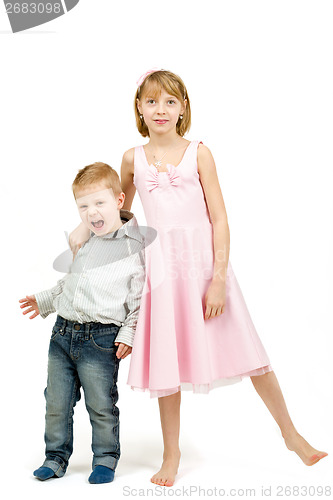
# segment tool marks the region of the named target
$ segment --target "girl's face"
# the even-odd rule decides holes
[[[179,101],[176,97],[169,94],[162,88],[159,97],[153,97],[149,95],[149,90],[138,103],[138,109],[141,115],[142,114],[151,136],[151,132],[162,134],[175,129],[179,118],[179,115],[184,113],[185,109],[185,103]]]
[[[104,184],[100,183],[101,184],[94,184],[76,192],[76,201],[81,219],[85,226],[99,236],[102,236],[114,231],[123,225],[120,218],[120,209],[123,205],[124,197],[124,193],[120,193],[117,198],[114,197],[113,190],[106,188]]]

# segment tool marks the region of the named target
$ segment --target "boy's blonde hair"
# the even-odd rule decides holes
[[[111,167],[107,164],[100,162],[94,162],[96,163],[87,166],[79,170],[78,174],[76,176],[72,185],[72,188],[75,199],[76,197],[75,192],[90,185],[99,183],[103,182],[105,184],[105,188],[107,189],[111,188],[115,196],[119,195],[122,192],[120,180],[117,172]]]
[[[136,123],[139,133],[144,137],[149,137],[149,131],[147,126],[143,119],[140,118],[140,114],[137,105],[137,99],[140,100],[149,92],[149,96],[154,98],[160,95],[161,90],[163,89],[171,95],[176,97],[181,103],[186,99],[187,103],[185,110],[183,114],[183,119],[179,118],[176,127],[176,131],[180,136],[184,136],[186,132],[190,129],[191,123],[191,114],[190,103],[186,88],[183,82],[179,76],[167,70],[160,70],[149,74],[138,88],[135,95],[134,104]]]

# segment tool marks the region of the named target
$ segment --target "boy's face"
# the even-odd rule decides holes
[[[120,208],[123,206],[125,195],[124,193],[120,193],[116,199],[111,188],[106,188],[103,182],[75,191],[76,201],[80,216],[82,221],[89,230],[93,231],[96,235],[101,236],[117,230],[123,225],[120,218]]]

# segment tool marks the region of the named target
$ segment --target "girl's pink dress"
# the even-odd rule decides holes
[[[207,393],[215,387],[241,381],[243,377],[263,374],[272,370],[269,359],[254,326],[229,259],[226,284],[226,301],[223,314],[205,321],[205,295],[211,282],[214,264],[213,243],[213,227],[210,219],[197,169],[197,149],[200,141],[191,141],[178,167],[168,164],[168,172],[159,172],[155,166],[148,164],[143,146],[136,147],[134,161],[134,182],[142,203],[148,225],[157,230],[158,237],[146,249],[146,277],[131,357],[128,382],[134,390],[150,390],[150,397],[171,395],[181,389],[190,389],[194,392]]]

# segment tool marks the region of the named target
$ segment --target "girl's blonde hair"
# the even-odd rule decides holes
[[[100,162],[94,162],[96,163],[87,166],[79,170],[73,182],[72,186],[73,194],[76,199],[76,191],[94,184],[97,184],[103,182],[106,189],[112,189],[114,196],[118,195],[122,192],[120,180],[117,172],[111,167],[107,164]]]
[[[148,75],[138,88],[135,95],[134,104],[136,123],[139,133],[144,137],[149,137],[149,131],[147,126],[143,119],[140,118],[140,114],[137,105],[137,100],[141,100],[149,91],[149,96],[154,98],[159,96],[162,89],[171,95],[177,98],[182,103],[186,98],[187,104],[183,115],[183,119],[179,118],[176,127],[176,131],[180,136],[184,136],[186,132],[190,129],[191,123],[191,115],[190,102],[185,85],[179,76],[167,70],[158,70]]]

